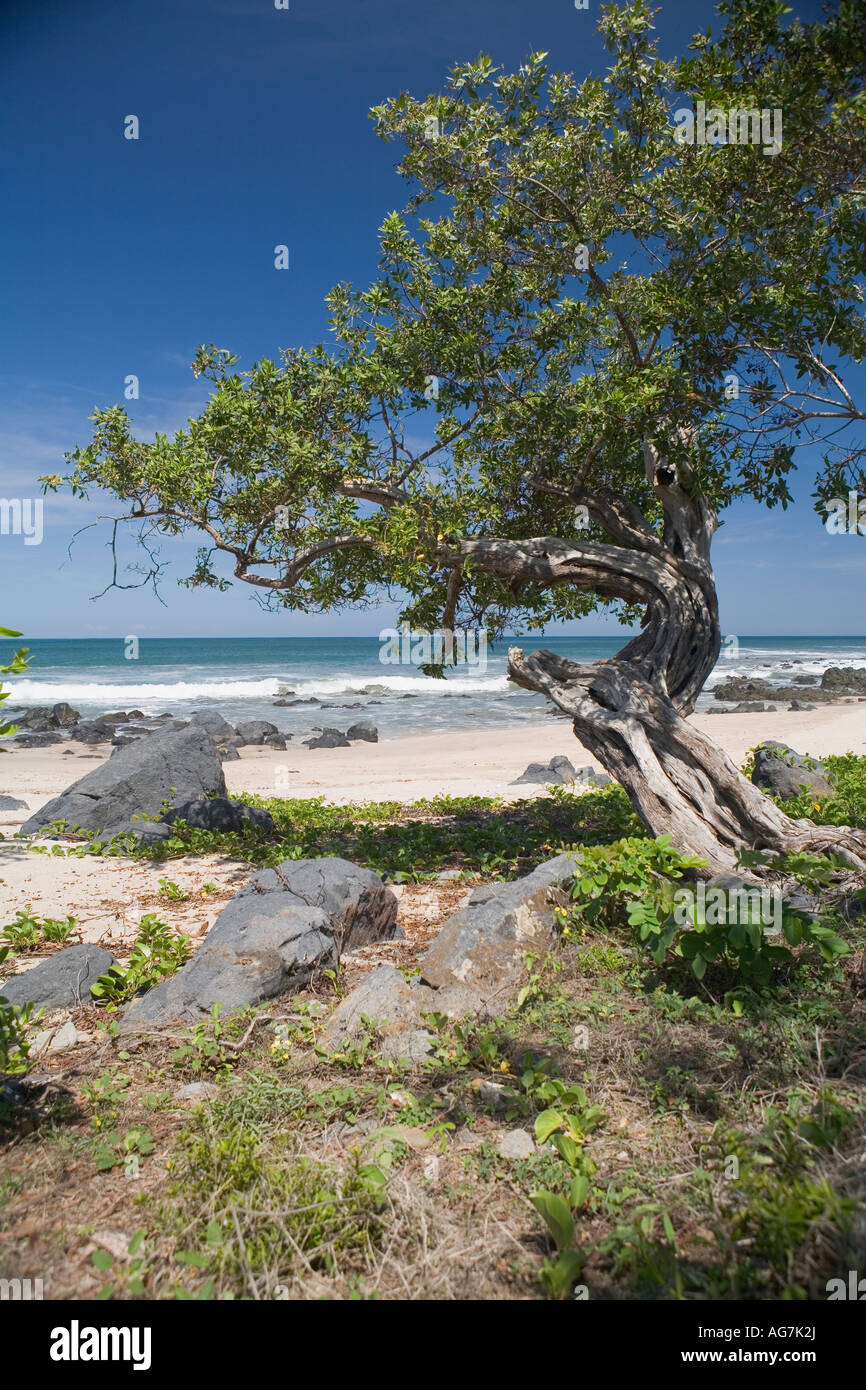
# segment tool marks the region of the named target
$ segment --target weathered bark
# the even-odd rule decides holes
[[[686,719],[718,658],[721,642],[715,585],[710,562],[710,544],[718,519],[698,493],[686,468],[660,464],[653,445],[644,446],[647,477],[663,507],[664,525],[659,535],[628,501],[605,494],[584,498],[591,515],[620,545],[566,543],[557,540],[465,542],[461,550],[482,566],[518,581],[577,584],[600,593],[646,604],[643,631],[611,659],[583,666],[544,650],[526,655],[517,647],[509,651],[509,670],[515,682],[542,693],[572,717],[575,736],[627,792],[640,818],[653,835],[669,834],[677,847],[706,859],[709,873],[734,869],[738,848],[843,853],[854,868],[866,868],[866,836],[846,827],[819,827],[809,820],[793,821],[741,773],[725,753]]]

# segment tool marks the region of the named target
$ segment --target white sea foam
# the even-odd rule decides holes
[[[49,705],[61,701],[111,704],[116,707],[138,707],[175,702],[275,699],[282,687],[290,688],[296,698],[323,697],[354,694],[366,689],[372,693],[421,694],[434,697],[454,693],[497,693],[510,689],[506,675],[481,677],[461,676],[441,680],[420,676],[387,676],[376,674],[305,680],[288,677],[241,681],[229,679],[165,682],[90,682],[77,679],[8,681],[6,687],[10,692],[10,703]]]

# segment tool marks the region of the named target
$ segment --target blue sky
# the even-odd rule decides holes
[[[187,369],[197,343],[213,341],[238,353],[244,366],[283,347],[327,338],[324,294],[340,279],[364,283],[375,271],[377,228],[388,211],[403,204],[407,188],[394,172],[398,151],[374,138],[369,107],[406,88],[420,95],[440,88],[450,64],[483,51],[512,68],[532,49],[549,50],[551,64],[578,73],[603,71],[609,59],[595,30],[599,4],[578,12],[570,0],[292,0],[288,11],[276,10],[272,0],[5,0],[0,15],[0,68],[5,98],[0,127],[6,184],[0,341],[0,496],[37,496],[36,476],[61,469],[64,450],[88,440],[91,409],[122,400],[125,376],[138,375],[142,397],[128,405],[139,433],[176,429],[203,402],[206,389]],[[21,536],[0,536],[1,621],[32,636],[365,634],[391,622],[394,610],[309,616],[261,612],[245,585],[219,595],[176,588],[186,554],[170,549],[164,608],[150,592],[114,593],[90,602],[109,577],[105,532],[87,532],[66,556],[72,533],[99,511],[62,496],[46,500],[44,543],[26,547]],[[826,535],[808,505],[809,478],[802,476],[797,507],[783,514],[748,505],[731,511],[713,549],[725,632],[860,635],[866,547],[861,537]],[[713,17],[706,0],[666,0],[656,23],[664,52],[670,56]],[[595,617],[560,631],[615,632],[616,625]],[[291,270],[274,271],[273,247],[290,246]],[[140,140],[122,138],[127,114],[140,117]],[[804,19],[819,17],[818,0],[799,0],[795,8]]]

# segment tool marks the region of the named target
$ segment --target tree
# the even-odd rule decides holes
[[[407,594],[406,617],[428,626],[475,620],[496,633],[517,622],[534,627],[610,605],[626,620],[641,614],[642,630],[613,659],[584,667],[545,651],[508,653],[511,675],[573,716],[575,734],[625,788],[646,825],[722,869],[733,865],[737,848],[843,850],[854,865],[866,864],[866,842],[853,831],[787,819],[687,717],[719,654],[721,638],[709,546],[723,508],[744,495],[784,508],[795,462],[824,448],[815,501],[823,515],[840,483],[863,485],[865,452],[850,432],[865,417],[842,373],[864,355],[866,9],[847,0],[821,24],[789,23],[778,0],[723,0],[724,31],[697,35],[683,60],[660,59],[646,3],[605,8],[598,28],[613,58],[607,74],[578,83],[532,54],[516,74],[501,73],[486,56],[453,69],[445,92],[417,101],[405,93],[373,111],[379,133],[406,146],[400,170],[415,186],[406,209],[382,224],[380,274],[366,291],[341,283],[329,297],[335,343],[310,352],[294,349],[239,374],[228,351],[201,347],[193,366],[216,387],[201,415],[171,439],[136,441],[123,407],[96,411],[92,443],[68,455],[75,490],[98,485],[122,500],[152,560],[141,582],[158,580],[162,564],[154,547],[164,535],[198,530],[208,538],[188,583],[223,587],[215,557],[230,555],[235,577],[260,589],[265,599],[298,609],[363,603],[390,584]]]

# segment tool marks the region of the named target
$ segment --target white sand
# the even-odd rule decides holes
[[[0,843],[0,926],[28,902],[39,915],[78,917],[86,940],[104,940],[109,946],[129,939],[143,911],[156,911],[196,935],[206,930],[228,897],[252,871],[219,856],[176,861],[161,869],[130,860],[52,857],[31,852],[10,838],[28,815],[106,757],[78,744],[61,744],[0,755],[0,790],[27,802],[28,811],[0,811],[0,830],[7,838]],[[547,762],[553,755],[565,754],[577,767],[594,763],[574,737],[568,720],[551,717],[549,723],[508,729],[466,731],[354,744],[349,748],[313,750],[290,745],[285,752],[248,749],[224,767],[229,793],[255,792],[264,796],[317,797],[340,803],[394,799],[404,803],[440,795],[497,795],[508,799],[545,794],[543,786],[511,785],[530,762]],[[749,748],[769,737],[785,741],[800,752],[819,756],[833,753],[866,752],[866,704],[854,703],[820,707],[810,711],[694,716],[694,722],[740,763]],[[157,897],[159,877],[169,877],[191,893],[188,902],[172,907]],[[221,888],[220,898],[202,897],[201,888],[208,881]]]

